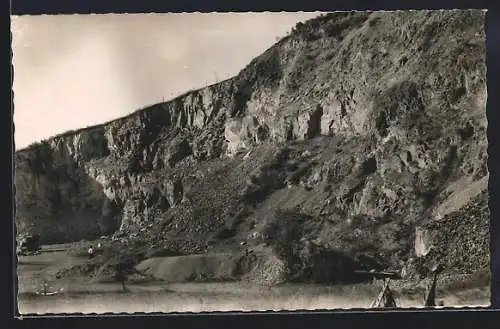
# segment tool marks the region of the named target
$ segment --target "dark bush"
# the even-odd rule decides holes
[[[224,227],[217,232],[216,237],[223,240],[232,238],[233,237],[237,234],[237,232],[235,228]]]

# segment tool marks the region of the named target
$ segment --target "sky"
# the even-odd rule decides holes
[[[14,120],[16,149],[69,130],[81,128],[101,123],[124,116],[138,109],[161,101],[170,99],[189,90],[202,87],[235,75],[253,59],[275,43],[278,37],[286,35],[297,22],[313,18],[321,13],[214,13],[164,14],[62,15],[11,16],[13,60]]]

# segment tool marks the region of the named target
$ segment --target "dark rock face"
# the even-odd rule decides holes
[[[338,277],[317,265],[320,259],[344,259],[341,268],[352,268],[370,260],[372,266],[399,269],[416,257],[423,261],[443,260],[448,271],[464,272],[487,265],[489,250],[486,246],[489,218],[487,207],[474,215],[475,226],[458,225],[454,236],[467,237],[467,244],[450,237],[445,248],[436,244],[415,256],[416,228],[421,226],[430,241],[445,241],[440,236],[451,230],[453,219],[463,222],[487,194],[486,83],[484,13],[476,10],[384,13],[334,13],[297,25],[294,32],[254,60],[234,78],[184,95],[171,101],[146,108],[110,123],[59,136],[16,153],[16,222],[19,231],[39,233],[44,243],[80,240],[113,232],[148,245],[169,255],[183,255],[227,248],[240,248],[242,241],[249,248],[277,242],[265,238],[266,227],[275,222],[277,210],[291,210],[308,218],[296,227],[295,237],[281,268],[294,268],[297,281],[312,277],[320,281]],[[306,241],[312,241],[322,252],[306,251]],[[329,263],[323,268],[337,268]]]
[[[113,201],[106,196],[102,185],[92,178],[72,160],[65,157],[64,153],[55,153],[46,141],[28,151],[16,154],[16,172],[15,176],[17,229],[21,233],[39,234],[42,243],[53,243],[63,241],[73,241],[93,237],[97,235],[116,231],[120,225],[119,210]]]

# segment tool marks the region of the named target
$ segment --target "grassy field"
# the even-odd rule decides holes
[[[18,310],[23,314],[66,313],[179,312],[230,311],[299,310],[366,308],[376,297],[381,286],[381,282],[350,285],[297,285],[287,284],[270,287],[259,286],[241,282],[219,283],[168,283],[156,281],[147,281],[127,284],[131,292],[123,293],[119,283],[97,283],[83,277],[56,279],[55,274],[59,270],[82,263],[86,258],[82,256],[68,254],[66,245],[45,247],[40,255],[20,256],[18,267]],[[477,281],[475,285],[464,285],[460,286],[448,284],[446,289],[438,290],[438,300],[442,300],[447,307],[455,307],[489,305],[489,283]],[[414,283],[404,282],[394,282],[394,290],[399,307],[422,307],[423,290]],[[42,287],[46,281],[50,291],[59,291],[55,296],[41,296],[36,294]]]

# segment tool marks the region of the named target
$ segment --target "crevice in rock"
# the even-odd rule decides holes
[[[388,135],[388,130],[389,126],[387,122],[386,113],[383,111],[381,111],[378,115],[375,122],[375,125],[378,132],[381,137],[384,138]]]
[[[377,170],[377,162],[375,157],[371,157],[363,161],[361,165],[360,176],[366,176],[375,173]]]
[[[341,118],[344,118],[347,114],[347,110],[345,105],[344,102],[341,102],[341,110],[340,114]]]
[[[292,125],[288,125],[290,126],[287,126],[286,131],[286,140],[288,141],[292,141],[294,140],[294,136],[293,129]]]
[[[467,123],[465,127],[457,130],[462,140],[465,141],[469,139],[474,136],[474,127],[469,123]]]
[[[309,121],[309,123],[307,133],[307,137],[309,138],[313,138],[319,135],[321,131],[321,118],[323,114],[323,108],[319,105],[318,105],[311,115]]]

